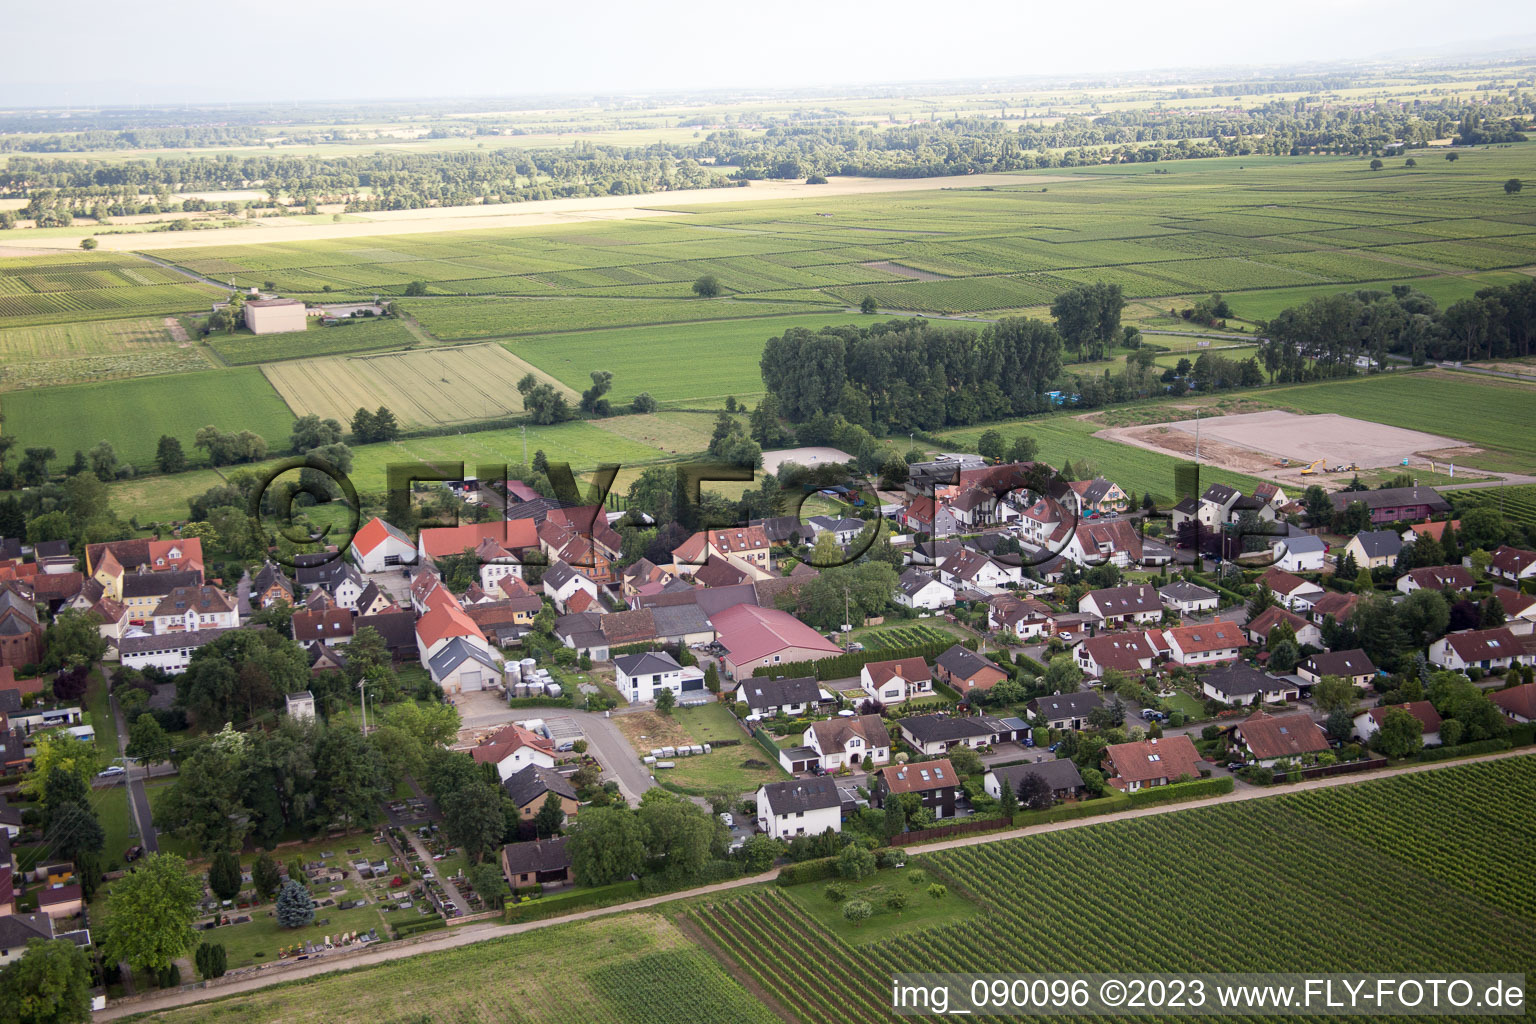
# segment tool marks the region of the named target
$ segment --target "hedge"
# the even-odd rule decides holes
[[[838,877],[837,858],[828,857],[791,864],[781,868],[775,880],[777,885],[786,886]]]
[[[973,638],[957,641],[947,638],[925,644],[851,652],[812,661],[804,661],[757,667],[753,672],[754,676],[775,676],[794,677],[813,674],[818,680],[839,679],[858,675],[863,666],[872,662],[891,661],[918,656],[926,661],[933,659],[958,643],[974,651],[979,643]]]
[[[1191,781],[1144,789],[1126,794],[1132,808],[1136,807],[1175,802],[1231,793],[1235,787],[1231,776]]]
[[[556,707],[570,708],[574,706],[573,697],[563,695],[559,697],[544,696],[540,697],[515,697],[507,700],[507,706],[511,708]]]
[[[558,916],[578,910],[611,905],[630,901],[641,896],[640,882],[635,881],[625,881],[606,886],[574,889],[568,892],[551,896],[547,895],[521,903],[508,903],[503,912],[503,919],[507,922],[525,921]]]
[[[423,932],[430,931],[447,927],[446,919],[435,915],[431,917],[425,917],[417,921],[412,921],[394,926],[394,934],[396,939]]]
[[[1536,721],[1511,727],[1507,735],[1512,746],[1529,746],[1536,742]]]
[[[1075,802],[1059,804],[1046,810],[1021,812],[1015,815],[1014,824],[1021,827],[1085,818],[1127,809],[1131,804],[1127,795],[1115,790],[1108,790],[1103,797]]]
[[[1015,664],[1036,676],[1044,676],[1047,671],[1047,667],[1022,653],[1018,653],[1015,658]]]
[[[1449,747],[1437,747],[1423,750],[1416,756],[1419,761],[1432,762],[1479,755],[1511,749],[1514,745],[1508,738],[1493,738],[1471,742]]]
[[[769,734],[761,726],[753,730],[753,736],[770,756],[773,764],[778,765],[780,761],[780,749]]]

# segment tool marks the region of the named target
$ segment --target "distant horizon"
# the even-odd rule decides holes
[[[990,82],[1072,86],[1071,81],[1230,73],[1239,79],[1260,71],[1343,69],[1354,64],[1536,57],[1536,14],[1513,0],[1467,0],[1427,43],[1423,26],[1445,20],[1443,7],[1428,0],[1296,0],[1280,19],[1270,12],[1201,0],[1177,0],[1154,9],[1124,0],[1104,0],[1091,24],[1060,8],[1025,9],[993,0],[972,0],[937,14],[925,5],[899,0],[877,12],[788,0],[771,10],[698,11],[665,2],[642,10],[605,4],[574,19],[549,11],[516,11],[465,0],[447,0],[423,23],[419,8],[396,0],[326,4],[326,21],[317,23],[313,5],[276,0],[257,23],[239,12],[164,0],[158,20],[100,0],[84,0],[72,16],[110,44],[65,63],[45,47],[20,48],[7,55],[12,79],[0,82],[0,107],[10,110],[289,105],[350,105],[738,93],[801,94]],[[41,38],[57,28],[52,11],[32,5],[11,15],[12,38]],[[588,24],[602,24],[603,32],[582,34]],[[241,46],[242,35],[255,35],[255,45]]]

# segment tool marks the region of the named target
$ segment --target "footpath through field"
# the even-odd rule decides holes
[[[202,989],[178,991],[145,1000],[114,1004],[92,1015],[93,1020],[113,1019],[216,999],[336,971],[354,969],[429,952],[448,949],[583,920],[646,909],[689,898],[772,881],[778,874],[777,868],[767,873],[548,919],[510,924],[486,923],[468,924],[451,930],[382,945],[351,956],[311,962]],[[926,853],[1001,841],[1126,819],[1169,813],[1235,801],[1277,797],[1291,793],[1337,787],[1468,764],[1536,754],[1526,748],[1462,759],[1406,766],[1365,775],[1335,776],[1270,787],[1247,787],[1226,795],[1123,811],[1092,818],[1063,821],[933,843],[913,848],[914,852]]]

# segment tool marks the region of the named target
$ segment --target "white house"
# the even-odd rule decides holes
[[[155,633],[190,632],[201,630],[235,628],[240,624],[237,605],[230,597],[211,585],[193,587],[177,587],[166,596],[153,611],[152,624]]]
[[[1243,637],[1240,629],[1236,623],[1219,620],[1208,624],[1177,627],[1166,631],[1171,661],[1185,665],[1213,664],[1236,659],[1243,644]]]
[[[226,628],[191,631],[179,631],[155,635],[124,636],[119,642],[118,647],[124,667],[142,670],[151,666],[171,674],[178,674],[186,669],[192,654],[198,649],[228,631]]]
[[[855,518],[845,518],[817,515],[806,521],[811,533],[811,541],[812,547],[822,533],[831,532],[839,545],[845,546],[853,542],[867,525],[865,521]]]
[[[1320,571],[1324,568],[1326,549],[1325,543],[1319,538],[1309,535],[1286,537],[1278,541],[1273,550],[1275,555],[1274,566],[1287,572]]]
[[[1170,611],[1181,616],[1217,610],[1219,603],[1219,596],[1216,592],[1187,581],[1180,580],[1159,588],[1158,593],[1164,607]]]
[[[920,656],[897,660],[867,663],[861,668],[860,681],[866,691],[883,704],[899,704],[911,699],[932,694],[932,670]]]
[[[1269,675],[1239,661],[1217,668],[1201,677],[1202,691],[1209,697],[1231,706],[1239,706],[1266,702],[1275,703],[1298,700],[1300,690],[1296,683]]]
[[[432,678],[447,695],[479,691],[501,680],[501,657],[467,636],[455,636],[443,643],[427,660],[426,666]]]
[[[1021,598],[1013,593],[994,595],[988,602],[988,629],[1011,632],[1021,640],[1040,636],[1055,631],[1055,617],[1050,608],[1034,598]]]
[[[1009,585],[1017,585],[1023,577],[1018,566],[1006,566],[981,553],[968,549],[963,549],[944,561],[940,569],[940,577],[943,582],[955,589],[968,588],[978,589],[989,588],[999,588]]]
[[[1365,744],[1379,731],[1387,713],[1392,710],[1403,710],[1420,721],[1422,728],[1422,741],[1425,746],[1437,746],[1441,744],[1440,730],[1442,722],[1441,717],[1429,701],[1418,701],[1397,705],[1381,705],[1359,713],[1354,718],[1354,736]]]
[[[681,696],[683,691],[683,668],[672,656],[664,652],[648,653],[621,656],[614,659],[615,683],[620,692],[632,703],[655,701],[658,690],[671,690],[675,696]]]
[[[903,739],[922,754],[939,757],[958,745],[977,749],[995,744],[998,739],[997,729],[983,716],[958,717],[946,714],[932,714],[901,719],[898,724]]]
[[[1536,639],[1528,635],[1517,635],[1508,626],[1490,629],[1473,630],[1449,634],[1437,640],[1429,646],[1428,661],[1435,666],[1455,671],[1463,671],[1475,667],[1485,670],[1507,668],[1513,663],[1526,664],[1536,662]]]
[[[916,610],[934,611],[954,606],[955,602],[955,592],[943,583],[933,574],[916,568],[908,568],[900,577],[893,598],[896,604]]]
[[[1312,604],[1326,592],[1323,587],[1279,568],[1271,567],[1259,576],[1259,581],[1269,588],[1277,600],[1289,610],[1303,612],[1311,608]]]
[[[563,562],[557,561],[543,575],[542,583],[544,591],[562,612],[566,611],[568,602],[579,591],[586,591],[592,599],[599,597],[597,584],[584,575]]]
[[[1078,601],[1078,612],[1095,615],[1104,620],[1106,626],[1124,623],[1143,624],[1160,620],[1163,613],[1163,607],[1159,592],[1148,583],[1090,591]]]
[[[491,763],[496,765],[500,781],[504,783],[509,777],[531,764],[551,769],[555,762],[553,745],[550,740],[519,723],[513,723],[499,730],[484,742],[470,750],[475,763]]]
[[[366,574],[414,563],[417,557],[417,545],[408,535],[379,518],[375,517],[362,527],[353,538],[350,547],[351,560]]]
[[[803,747],[781,752],[781,761],[788,760],[798,765],[804,762],[806,767],[793,767],[791,771],[806,770],[812,763],[829,773],[847,765],[854,767],[888,762],[890,755],[890,737],[884,721],[879,715],[846,716],[813,723],[803,734]]]
[[[835,832],[841,831],[841,797],[836,783],[830,778],[821,777],[764,784],[757,791],[757,824],[762,831],[772,838],[787,840],[800,835],[819,835],[830,829]]]
[[[820,685],[814,676],[770,679],[766,677],[754,676],[742,680],[736,691],[736,699],[747,704],[749,709],[746,719],[752,721],[773,717],[780,713],[787,715],[804,715],[823,699]]]

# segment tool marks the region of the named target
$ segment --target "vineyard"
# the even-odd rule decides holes
[[[858,638],[869,651],[909,647],[946,641],[955,642],[958,637],[946,631],[929,625],[920,624],[891,628],[882,628],[865,634],[861,634]]]
[[[1536,485],[1518,485],[1516,486],[1460,490],[1444,492],[1451,502],[1457,516],[1476,508],[1491,508],[1507,519],[1528,524],[1536,524]]]
[[[963,847],[919,858],[921,866],[985,908],[985,919],[901,932],[877,943],[852,946],[828,934],[788,894],[760,890],[715,899],[690,911],[689,920],[744,972],[803,1021],[888,1022],[889,976],[897,971],[1525,971],[1536,942],[1536,877],[1513,866],[1528,863],[1536,835],[1529,809],[1536,796],[1536,757],[1527,756],[1278,797],[1082,827],[1016,840]]]
[[[61,253],[41,257],[0,259],[0,327],[105,319],[204,309],[224,291],[190,281],[183,273],[129,256]]]
[[[208,346],[228,365],[241,365],[407,347],[418,342],[401,321],[392,318],[362,320],[331,327],[313,326],[301,333],[258,336],[243,333],[212,338]]]

